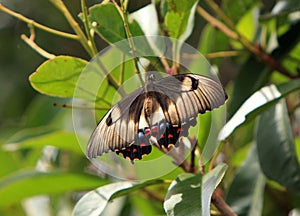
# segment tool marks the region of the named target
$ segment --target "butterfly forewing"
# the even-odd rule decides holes
[[[90,138],[87,149],[87,156],[91,158],[102,155],[110,150],[114,151],[118,154],[120,153],[132,161],[135,159],[141,159],[143,155],[151,153],[151,145],[154,141],[161,147],[167,148],[171,145],[177,145],[180,136],[187,136],[189,127],[195,125],[197,115],[218,107],[225,103],[227,96],[221,84],[213,79],[203,76],[195,74],[181,74],[179,75],[171,76],[155,81],[151,81],[145,85],[124,98],[109,111],[100,122]]]

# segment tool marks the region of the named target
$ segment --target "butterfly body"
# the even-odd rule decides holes
[[[195,74],[179,74],[181,75],[170,76],[156,81],[153,75],[150,75],[145,86],[138,89],[123,99],[113,107],[102,119],[93,133],[89,141],[87,149],[87,157],[93,158],[101,155],[111,150],[131,160],[140,159],[151,152],[151,145],[155,144],[162,148],[168,148],[173,145],[177,146],[180,137],[188,135],[188,129],[196,124],[196,118],[199,113],[203,113],[218,107],[225,103],[227,96],[221,84],[214,80],[207,77]]]

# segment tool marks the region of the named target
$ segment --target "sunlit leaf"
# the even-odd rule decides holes
[[[74,90],[76,86],[77,80],[83,70],[87,64],[85,60],[73,57],[67,56],[59,56],[52,59],[48,60],[43,63],[34,73],[30,75],[29,80],[33,88],[43,94],[59,97],[63,97],[72,98],[74,93]]]
[[[257,129],[257,150],[261,167],[265,175],[269,178],[279,183],[284,186],[293,193],[300,194],[300,167],[295,150],[294,140],[290,123],[286,105],[284,101],[282,101],[264,111],[259,119]]]
[[[222,129],[219,134],[219,140],[224,140],[230,136],[234,131],[238,127],[243,124],[259,115],[262,111],[266,109],[271,105],[275,103],[280,99],[290,93],[300,88],[300,79],[296,79],[286,83],[278,85],[272,85],[265,87],[254,93],[251,97],[246,100],[234,115],[227,123]]]
[[[257,7],[255,7],[251,9],[244,14],[236,25],[236,30],[250,41],[253,41],[256,33],[258,29],[258,24],[257,19],[259,12],[259,8]],[[242,49],[243,47],[243,46],[235,41],[233,41],[232,44],[236,49]]]
[[[241,18],[247,11],[255,6],[260,1],[256,0],[246,0],[242,1],[230,0],[225,0],[223,3],[223,9],[225,14],[227,14],[234,23],[237,23]]]

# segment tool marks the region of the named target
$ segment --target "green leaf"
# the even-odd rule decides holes
[[[300,167],[295,150],[294,140],[285,101],[282,101],[264,111],[259,119],[257,127],[257,148],[260,164],[263,171],[266,176],[284,186],[293,193],[300,194]]]
[[[270,73],[270,69],[265,69],[266,65],[261,62],[258,62],[256,58],[251,56],[242,66],[240,70],[240,72],[236,78],[234,83],[233,86],[232,98],[234,98],[234,100],[229,100],[228,103],[228,108],[229,116],[232,117],[232,116],[247,98],[251,96],[254,92],[258,90],[265,85],[266,85],[267,80],[262,79],[265,73]]]
[[[64,97],[73,98],[74,90],[76,86],[77,80],[79,76],[87,64],[87,61],[82,59],[68,56],[58,56],[53,59],[48,60],[43,63],[34,73],[30,75],[29,80],[33,88],[39,92],[47,95],[59,97]]]
[[[123,19],[119,11],[114,4],[107,3],[105,4],[98,4],[90,8],[90,12],[89,21],[93,29],[105,40],[110,43],[115,43],[128,38],[125,31]],[[128,26],[133,37],[140,36],[144,35],[144,33],[136,20],[131,20]]]
[[[9,154],[7,154],[7,152],[2,149],[2,146],[0,146],[0,164],[2,164],[0,171],[0,178],[11,173],[16,170],[20,167],[20,165],[16,160],[13,155]]]
[[[223,10],[226,15],[229,16],[233,23],[237,23],[245,13],[259,2],[258,0],[245,0],[241,1],[231,0],[225,0],[223,3]]]
[[[20,202],[22,199],[37,195],[47,194],[51,195],[74,191],[87,190],[107,183],[107,180],[102,180],[98,177],[91,175],[79,173],[46,172],[30,171],[24,171],[22,172],[14,173],[4,178],[0,179],[0,198],[1,196],[0,206],[4,206],[14,204]]]
[[[219,164],[211,171],[203,176],[202,181],[201,195],[202,199],[202,214],[203,216],[210,215],[210,205],[211,197],[214,191],[219,184],[223,178],[227,169],[228,166],[225,164]]]
[[[234,132],[236,128],[244,124],[253,119],[270,106],[288,94],[299,89],[300,89],[300,79],[296,79],[286,83],[278,85],[272,85],[262,88],[245,101],[239,109],[234,115],[221,130],[218,137],[219,140],[225,140]]]
[[[235,213],[240,216],[260,216],[262,213],[263,203],[263,199],[265,183],[265,178],[260,169],[259,162],[258,163],[257,153],[255,145],[252,145],[252,148],[249,153],[247,158],[236,174],[230,186],[226,196],[226,201],[230,206]]]
[[[48,132],[44,134],[36,134],[32,137],[28,137],[30,131],[31,132],[36,132],[36,128],[34,129],[27,129],[22,132],[24,133],[20,133],[19,137],[22,134],[23,138],[22,136],[18,138],[20,140],[14,140],[16,141],[11,140],[11,143],[6,144],[3,148],[10,150],[17,150],[29,148],[42,148],[48,145],[54,146],[61,149],[72,151],[75,153],[79,154],[83,154],[78,142],[78,138],[82,139],[81,140],[80,143],[87,143],[87,138],[80,137],[75,134],[74,132],[62,131],[58,131]]]
[[[200,174],[194,175],[185,173],[178,176],[176,180],[173,181],[169,188],[165,199],[164,206],[167,215],[210,215],[210,202],[212,193],[220,182],[224,175],[227,167],[228,166],[224,164],[220,164],[214,169],[210,172],[203,176]]]
[[[89,20],[91,23],[91,25],[97,33],[101,36],[107,41],[111,43],[114,43],[127,38],[126,36],[126,32],[125,32],[123,20],[117,8],[113,4],[109,3],[107,4],[98,4],[90,8],[89,12],[90,12]],[[94,21],[96,24],[95,26],[93,23]]]
[[[194,175],[185,173],[178,176],[176,180],[173,181],[168,190],[164,203],[164,208],[168,216],[169,215],[198,215],[202,211],[201,200],[201,190],[202,174]]]
[[[96,215],[100,215],[111,200],[141,188],[156,184],[163,183],[163,181],[156,179],[157,180],[152,180],[139,182],[135,181],[124,181],[110,184],[100,187],[95,190],[91,191],[79,200],[74,208],[73,213],[74,216]]]
[[[196,5],[198,1],[196,0],[168,0],[168,11],[165,17],[165,24],[168,30],[168,32],[169,36],[176,39],[180,39],[185,40],[191,33],[193,28],[194,22],[195,5]]]
[[[259,9],[258,7],[254,7],[248,11],[243,16],[236,25],[236,28],[238,32],[239,32],[250,41],[253,41],[256,33],[257,33],[258,24],[257,19],[259,13]],[[237,44],[236,42],[232,42],[236,49],[241,49],[243,48],[241,44]]]
[[[202,31],[201,36],[198,47],[198,49],[202,54],[206,54],[216,52],[223,51],[227,49],[229,45],[229,39],[220,31],[215,28],[211,25],[207,24]],[[219,63],[223,60],[219,58],[215,58],[217,59],[210,59],[210,61],[214,62]]]

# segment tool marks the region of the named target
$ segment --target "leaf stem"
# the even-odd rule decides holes
[[[2,11],[24,22],[30,25],[45,31],[59,36],[75,40],[79,40],[79,38],[77,35],[64,32],[53,29],[38,23],[33,20],[26,17],[22,15],[7,8],[0,3],[0,11]]]

